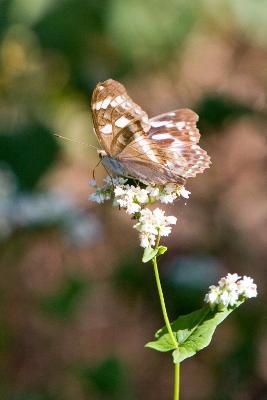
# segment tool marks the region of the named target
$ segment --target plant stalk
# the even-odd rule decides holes
[[[176,363],[174,369],[174,391],[173,400],[179,400],[180,384],[180,363]]]
[[[176,339],[173,333],[170,322],[168,316],[166,307],[163,293],[161,285],[159,273],[157,263],[157,256],[152,259],[153,264],[156,281],[157,286],[161,305],[163,315],[166,326],[171,339],[173,344],[176,349],[178,348],[178,344]],[[179,364],[175,364],[174,377],[174,391],[173,400],[179,400],[180,375],[180,366]],[[158,239],[156,247],[158,247],[159,240]]]
[[[155,276],[158,290],[161,306],[165,323],[169,334],[173,344],[176,349],[178,346],[177,342],[174,336],[170,323],[168,316],[166,307],[163,293],[160,280],[159,273],[157,265],[157,259],[155,256],[152,260],[153,263]]]

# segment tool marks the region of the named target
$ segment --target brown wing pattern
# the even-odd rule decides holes
[[[123,166],[128,175],[147,182],[165,184],[169,182],[183,183],[186,179],[204,171],[210,164],[210,158],[204,150],[198,145],[200,134],[196,126],[198,115],[188,109],[182,109],[166,113],[155,117],[149,120],[147,115],[128,95],[123,85],[116,81],[110,79],[96,85],[92,98],[92,108],[93,120],[97,136],[107,155],[119,161]]]
[[[109,79],[97,85],[93,93],[91,105],[94,125],[96,132],[96,134],[103,148],[109,156],[115,156],[121,152],[131,141],[141,136],[150,129],[150,125],[147,114],[136,104],[132,100],[128,95],[123,85],[116,81]]]
[[[144,169],[145,167],[148,182],[165,184],[171,182],[183,183],[186,179],[204,171],[210,164],[210,158],[205,151],[198,146],[200,135],[196,125],[198,118],[197,114],[188,109],[182,109],[160,115],[150,119],[151,128],[148,133],[132,141],[118,156],[118,158],[132,174],[135,170],[135,176],[144,180],[140,175],[144,175]]]
[[[198,120],[198,115],[190,109],[180,109],[156,117],[151,119],[151,129],[148,135],[149,138],[158,143],[162,157],[167,159],[166,165],[172,170],[185,178],[195,177],[197,173],[202,173],[210,164],[210,158],[205,150],[202,149],[198,144],[200,138],[200,134],[196,124]]]

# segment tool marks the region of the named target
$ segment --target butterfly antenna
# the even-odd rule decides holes
[[[90,144],[79,141],[72,139],[66,137],[62,135],[54,133],[53,135],[60,138],[65,140],[68,141],[83,145],[87,147],[89,147],[93,148],[97,150],[99,150],[96,146],[90,145]],[[110,174],[106,167],[102,164],[105,169],[111,180],[112,186],[114,192],[115,187],[114,185],[113,178]],[[101,158],[100,160],[94,168],[93,171],[93,178],[95,181],[95,170],[102,161]]]
[[[96,146],[83,142],[79,141],[75,139],[68,138],[64,136],[54,133],[53,134],[53,135],[67,141],[72,142],[78,144],[80,144],[87,147],[93,148],[97,150],[99,150]]]

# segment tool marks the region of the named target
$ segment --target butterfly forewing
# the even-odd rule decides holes
[[[111,79],[106,81],[99,83],[94,90],[91,104],[94,124],[97,136],[104,150],[111,156],[115,156],[121,152],[131,141],[147,132],[150,128],[150,126],[147,114],[136,104],[132,100],[128,95],[124,87],[118,82]]]

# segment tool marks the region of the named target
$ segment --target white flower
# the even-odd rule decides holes
[[[174,200],[178,197],[178,193],[177,190],[179,186],[175,185],[177,184],[169,183],[162,188],[159,195],[159,201],[164,204],[173,203]]]
[[[90,200],[98,203],[98,204],[102,203],[107,200],[110,200],[112,196],[113,189],[113,185],[112,181],[110,177],[107,177],[104,179],[105,183],[102,187],[97,187],[95,180],[92,180],[89,182],[91,186],[95,188],[96,189],[95,193],[91,194],[89,197]]]
[[[204,302],[205,301],[207,303],[214,304],[218,304],[220,296],[220,289],[216,286],[213,285],[208,288],[210,289],[209,291],[205,296]]]
[[[124,185],[119,185],[115,187],[114,192],[114,206],[118,205],[122,208],[125,209],[128,214],[134,214],[138,213],[141,209],[141,204],[146,204],[149,200],[148,195],[146,190],[139,187],[132,186],[123,184]]]
[[[111,195],[107,193],[105,194],[104,192],[96,191],[96,192],[89,196],[89,198],[90,200],[95,202],[99,204],[103,203],[105,200],[109,200],[111,197]]]
[[[161,227],[159,230],[160,237],[161,236],[165,236],[165,237],[169,235],[171,232],[172,228],[170,227]]]
[[[209,287],[209,292],[205,296],[204,301],[209,304],[212,308],[216,305],[223,308],[230,306],[236,306],[239,301],[257,296],[257,287],[252,278],[246,276],[242,277],[235,273],[233,274],[227,274],[227,276],[220,279],[217,286],[213,285]]]
[[[150,185],[148,185],[146,189],[150,197],[155,198],[157,199],[159,195],[160,191],[159,187],[154,186]]]
[[[154,197],[162,203],[166,204],[169,203],[173,203],[177,198],[181,196],[185,198],[189,198],[189,196],[190,192],[185,189],[184,186],[179,185],[174,183],[169,183],[164,186],[160,187],[159,192],[156,196],[154,194]]]
[[[238,288],[239,294],[245,297],[249,298],[256,297],[257,295],[257,286],[254,282],[252,278],[245,276],[244,276],[242,280],[238,282]]]
[[[191,192],[187,190],[186,190],[184,186],[182,186],[182,187],[179,192],[180,192],[180,196],[182,196],[184,198],[188,199],[190,194],[191,194]]]
[[[232,274],[228,273],[226,277],[221,278],[218,284],[220,287],[225,289],[229,291],[236,291],[237,289],[236,283],[241,277],[237,274],[236,273]]]
[[[234,306],[237,302],[239,298],[239,294],[238,294],[237,290],[222,290],[222,291],[219,298],[219,305],[220,303],[224,306],[227,307],[230,305],[230,306]]]
[[[141,247],[146,248],[150,246],[149,236],[145,234],[141,233],[139,237],[140,237],[140,243]]]
[[[171,229],[172,229],[169,225],[175,224],[177,219],[173,216],[165,216],[165,212],[158,208],[152,211],[146,208],[140,211],[140,215],[138,223],[133,227],[140,232],[140,241],[141,247],[154,246],[155,242],[157,236],[167,236],[171,233]]]
[[[162,194],[159,198],[160,202],[164,204],[173,203],[173,202],[176,198],[177,197],[173,194]]]
[[[156,236],[152,234],[140,233],[140,243],[141,247],[145,248],[149,247],[153,247],[155,245],[156,241]]]
[[[136,187],[135,190],[132,189],[135,195],[136,200],[140,203],[143,204],[147,204],[149,201],[148,193],[146,189],[141,189],[138,187]]]
[[[163,223],[164,225],[165,217],[165,212],[162,210],[158,208],[157,208],[152,212],[149,210],[151,214],[151,218],[152,217],[154,222],[156,226],[160,227]]]
[[[125,190],[120,186],[116,186],[114,190],[114,193],[115,197],[123,196],[125,194]]]
[[[228,273],[226,276],[226,277],[221,278],[218,283],[220,287],[228,286],[232,285],[232,284],[237,282],[237,280],[241,278],[237,273],[232,274]]]
[[[166,222],[169,224],[176,224],[177,220],[177,218],[173,216],[167,216],[166,218]]]
[[[137,213],[141,210],[141,206],[139,204],[129,201],[126,206],[126,212],[129,214],[133,214]]]

